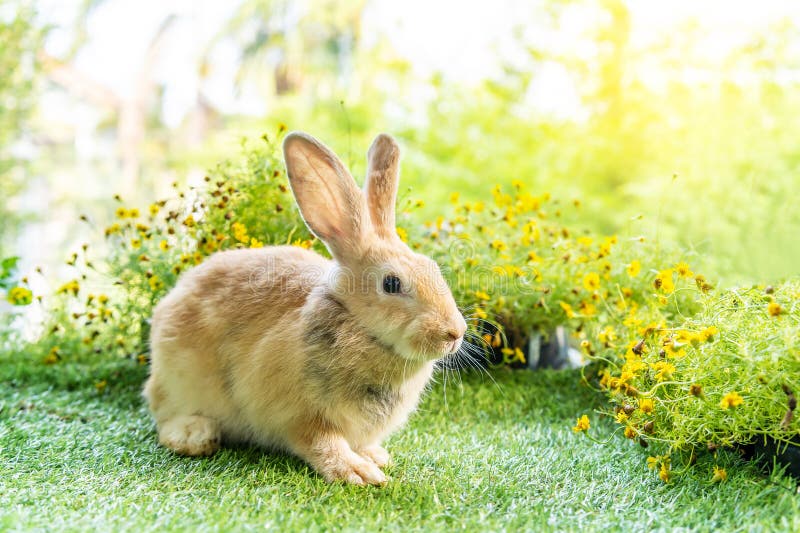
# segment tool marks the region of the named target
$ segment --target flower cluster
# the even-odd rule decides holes
[[[649,458],[648,463],[665,482],[672,479],[671,461],[678,457],[690,466],[702,450],[712,452],[744,445],[767,436],[780,442],[800,444],[800,427],[793,416],[794,388],[800,380],[800,310],[800,283],[791,281],[777,287],[735,289],[714,293],[695,280],[694,287],[690,284],[680,289],[694,295],[699,307],[696,312],[668,317],[656,316],[657,306],[649,307],[649,323],[642,315],[617,333],[624,342],[608,343],[592,357],[602,363],[598,383],[611,401],[612,409],[607,412],[620,425],[623,435],[646,448],[653,444],[663,449],[663,455]],[[728,472],[715,465],[711,477],[714,482],[726,481]],[[676,277],[697,278],[675,267]],[[660,272],[662,290],[668,276]],[[772,312],[779,307],[782,313]]]
[[[520,180],[514,180],[510,187],[494,186],[487,197],[490,201],[465,201],[457,194],[452,194],[450,211],[422,225],[405,223],[416,204],[410,199],[401,214],[402,236],[413,246],[436,259],[449,281],[457,300],[469,312],[473,326],[485,341],[495,327],[500,327],[504,333],[502,347],[487,341],[487,346],[506,364],[525,364],[525,343],[535,334],[547,334],[560,325],[570,326],[587,357],[618,340],[618,328],[627,322],[640,320],[637,311],[651,304],[664,308],[683,299],[676,291],[682,280],[708,285],[701,276],[695,276],[685,262],[677,262],[669,269],[643,271],[643,265],[654,264],[655,249],[641,236],[599,236],[569,226],[561,220],[574,215],[581,205],[578,201],[563,205],[548,194],[531,194]],[[670,368],[664,366],[662,375],[666,376]]]

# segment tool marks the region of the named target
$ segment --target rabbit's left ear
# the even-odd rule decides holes
[[[359,254],[369,230],[369,221],[365,215],[365,203],[363,195],[350,174],[339,159],[333,152],[312,136],[299,132],[292,132],[284,139],[283,148],[289,182],[303,218],[310,230],[323,241],[334,256],[340,260],[346,260]]]
[[[369,213],[375,233],[384,238],[391,238],[396,236],[395,221],[395,208],[399,177],[399,162],[400,154],[399,147],[395,140],[388,134],[379,134],[373,142],[368,152],[367,174],[364,187]]]

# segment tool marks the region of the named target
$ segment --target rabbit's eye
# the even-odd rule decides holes
[[[395,275],[388,275],[384,277],[383,284],[383,289],[386,293],[391,294],[397,294],[401,292],[402,288],[400,279]]]

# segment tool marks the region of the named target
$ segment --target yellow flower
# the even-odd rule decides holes
[[[133,208],[128,211],[128,217],[131,218],[137,218],[140,216],[140,212],[139,209],[135,208]]]
[[[727,409],[733,407],[737,407],[743,404],[744,401],[740,394],[734,391],[728,393],[721,399],[720,404],[721,409]]]
[[[505,276],[507,273],[506,269],[502,266],[496,265],[491,268],[492,272],[501,276]]]
[[[577,419],[576,424],[572,429],[576,433],[583,432],[587,432],[590,427],[590,422],[587,415],[583,415]]]
[[[524,364],[526,361],[525,357],[522,351],[518,347],[514,348],[504,347],[501,351],[505,359],[506,363],[513,363],[517,361]]]
[[[701,332],[699,333],[698,337],[701,342],[705,342],[711,339],[720,332],[715,326],[711,326],[706,328]]]
[[[563,309],[567,316],[567,318],[573,318],[575,315],[575,311],[573,310],[571,305],[570,305],[566,302],[558,302],[558,305],[560,305],[562,310]]]
[[[523,226],[523,243],[531,244],[539,239],[541,235],[540,231],[536,224],[536,220],[532,219]]]
[[[602,343],[606,344],[612,342],[617,339],[617,337],[613,327],[611,326],[606,326],[603,330],[598,333],[598,340]]]
[[[167,241],[165,240],[161,240],[159,244],[159,248],[163,251],[167,251],[169,249],[169,245]]]
[[[130,242],[131,247],[134,249],[139,249],[141,246],[141,240],[139,239],[132,239]]]
[[[499,251],[503,251],[507,249],[507,246],[503,241],[496,239],[491,242],[491,248],[492,248]]]
[[[535,251],[529,251],[528,254],[528,261],[531,262],[540,262],[542,258],[538,256]]]
[[[408,236],[407,232],[404,228],[400,227],[396,227],[396,232],[398,236],[404,243],[408,243]]]
[[[629,439],[632,439],[636,437],[637,433],[637,432],[632,426],[628,425],[627,427],[626,425],[624,432],[624,436]]]
[[[60,355],[60,348],[57,346],[53,346],[50,350],[46,357],[44,358],[43,363],[46,364],[54,364],[59,361]]]
[[[600,287],[600,279],[599,274],[594,272],[590,272],[585,275],[583,279],[583,285],[586,290],[592,292],[596,290]]]
[[[491,299],[490,295],[488,293],[478,290],[480,291],[475,291],[475,295],[478,299],[487,301]]]
[[[460,196],[459,192],[453,192],[452,194],[451,192],[449,199],[451,204],[458,204],[460,197]]]
[[[524,187],[524,183],[521,180],[515,179],[511,181],[512,188],[513,187],[518,190],[522,189]]]
[[[417,199],[414,204],[415,207],[417,208],[421,208],[425,206],[425,204],[424,200],[420,199]]]
[[[262,241],[260,241],[254,237],[251,237],[250,240],[249,247],[252,248],[262,248],[264,245]]]
[[[657,276],[654,281],[654,285],[656,289],[660,289],[667,294],[671,294],[675,289],[673,278],[673,269],[667,269],[660,272]]]
[[[157,215],[160,210],[160,208],[158,204],[151,204],[149,207],[149,213],[153,216]]]
[[[634,355],[630,358],[626,353],[626,363],[622,366],[621,370],[623,374],[627,374],[634,375],[645,368],[646,365],[638,356]]]
[[[653,412],[654,408],[654,403],[652,399],[648,398],[644,398],[639,401],[639,409],[643,412],[648,414]]]
[[[77,280],[71,280],[63,285],[57,290],[57,294],[65,294],[70,292],[74,295],[77,295],[80,289],[80,286]]]
[[[625,423],[628,419],[628,415],[622,410],[621,410],[616,414],[615,419],[616,421],[621,424]]]
[[[238,242],[247,244],[249,240],[246,227],[242,224],[238,222],[234,222],[231,227],[234,237]]]
[[[119,223],[115,223],[105,229],[105,234],[107,237],[113,234],[120,232],[121,228],[120,224]]]
[[[668,462],[663,462],[660,468],[659,473],[659,477],[664,483],[668,483],[670,480],[670,470]]]
[[[783,311],[781,307],[778,303],[774,302],[770,302],[767,307],[768,312],[770,316],[776,317],[780,315]]]
[[[622,294],[625,298],[629,298],[632,297],[633,293],[632,289],[628,287],[622,287],[621,290]]]
[[[195,226],[196,222],[191,214],[185,218],[182,224],[190,228]]]
[[[148,282],[152,291],[157,291],[163,288],[164,284],[158,276],[154,275],[148,279]]]
[[[474,312],[474,316],[480,319],[486,319],[488,316],[486,312],[481,308],[477,307]]]
[[[713,468],[713,473],[712,477],[711,482],[723,482],[727,480],[727,473],[724,468],[720,468],[715,464]]]
[[[690,269],[689,265],[684,262],[679,262],[674,268],[680,277],[685,278],[694,278],[694,273]]]
[[[626,266],[626,270],[627,274],[632,278],[638,276],[641,270],[641,265],[638,260],[634,260]]]
[[[657,467],[659,462],[659,458],[657,457],[649,456],[646,461],[647,467],[649,469],[653,470]]]
[[[29,305],[32,301],[32,293],[28,288],[17,286],[10,289],[7,294],[7,301],[13,305],[18,306]]]
[[[119,207],[115,210],[115,214],[117,218],[123,219],[128,217],[128,210],[123,207]]]
[[[665,361],[658,361],[655,363],[651,364],[651,368],[656,371],[655,377],[657,381],[664,381],[668,379],[675,372],[676,368],[674,365]]]
[[[576,316],[576,314],[573,309],[568,303],[561,301],[560,300],[559,304],[564,311],[567,317],[568,318],[572,318]]]
[[[499,207],[506,207],[512,204],[513,200],[511,196],[502,192],[500,185],[496,185],[492,192],[494,198],[495,204]]]
[[[597,315],[597,310],[595,305],[589,302],[581,301],[580,308],[581,314],[587,317],[591,317]]]

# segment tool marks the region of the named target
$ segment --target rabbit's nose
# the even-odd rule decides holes
[[[445,332],[445,337],[450,341],[456,341],[464,336],[466,329],[466,324],[463,320],[457,324],[450,326]]]
[[[458,340],[461,336],[455,329],[451,329],[446,332],[447,339],[450,341],[454,341]]]

